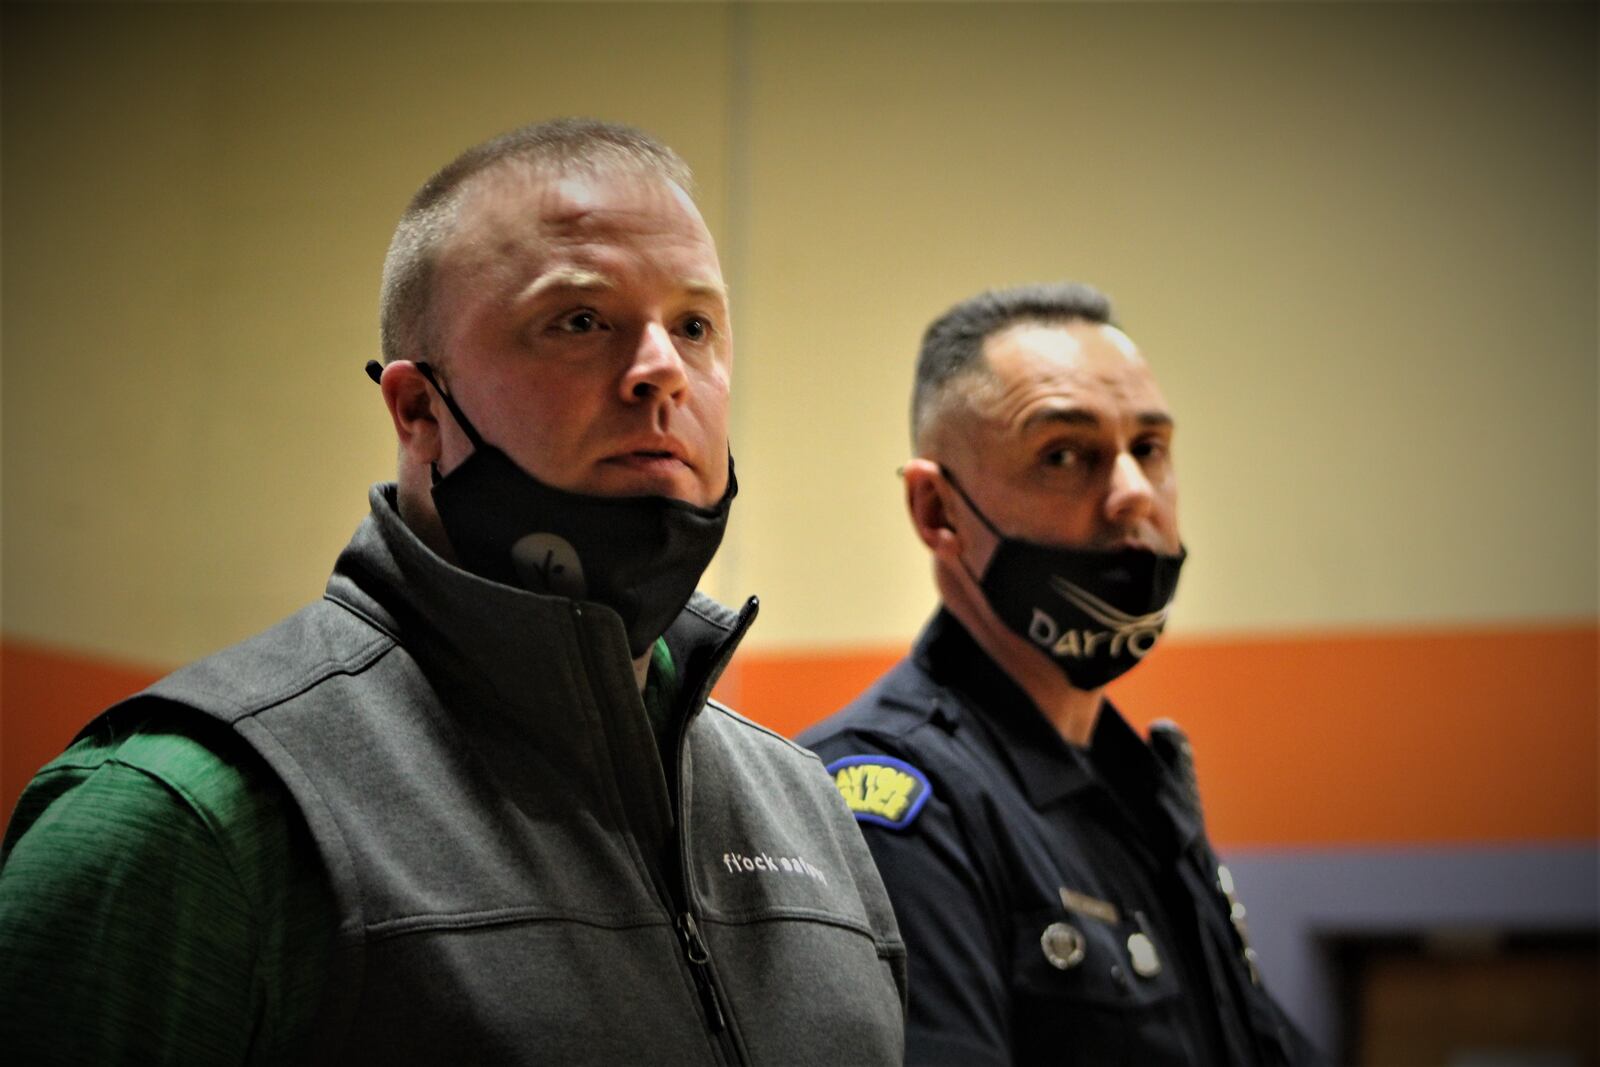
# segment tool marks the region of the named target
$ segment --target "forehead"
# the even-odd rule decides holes
[[[687,283],[722,285],[714,244],[694,203],[677,184],[656,174],[632,168],[556,171],[511,162],[476,177],[463,192],[450,235],[444,241],[438,260],[445,287],[461,279],[478,288],[500,278],[511,283],[563,260],[578,266],[651,269]],[[624,252],[628,262],[609,262]]]
[[[1053,324],[1021,323],[998,332],[985,340],[983,352],[987,375],[979,375],[970,398],[970,409],[982,421],[1003,432],[1023,432],[1056,413],[1077,412],[1107,424],[1170,414],[1154,376],[1136,345],[1117,327],[1079,320]]]

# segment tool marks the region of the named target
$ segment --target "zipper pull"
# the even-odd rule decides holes
[[[720,1033],[726,1025],[709,971],[709,953],[700,935],[691,913],[685,910],[679,917],[678,930],[699,991],[706,1016],[713,1032]]]

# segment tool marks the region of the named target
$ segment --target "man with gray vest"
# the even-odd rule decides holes
[[[956,305],[927,328],[918,362],[911,415],[915,455],[902,471],[911,523],[930,552],[942,605],[909,656],[846,709],[801,737],[824,758],[874,850],[907,943],[911,981],[906,1058],[913,1064],[1243,1065],[1300,1062],[1310,1053],[1262,985],[1230,878],[1208,846],[1182,735],[1157,729],[1147,744],[1104,697],[1106,683],[1141,662],[1163,628],[1184,555],[1178,532],[1172,415],[1143,356],[1113,320],[1108,300],[1088,286],[1065,284],[985,292]]]
[[[160,1062],[785,1063],[897,1062],[902,1056],[903,951],[881,882],[851,817],[815,757],[708,698],[757,609],[753,599],[735,613],[694,592],[719,543],[736,487],[726,431],[732,332],[719,262],[677,154],[636,130],[582,119],[525,127],[467,151],[422,186],[403,216],[384,265],[381,364],[369,364],[399,439],[398,481],[370,491],[370,512],[337,562],[324,598],[259,636],[181,670],[101,716],[27,788],[0,851],[0,1044],[16,1062]]]

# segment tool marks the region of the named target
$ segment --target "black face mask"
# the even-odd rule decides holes
[[[943,475],[977,517],[1000,539],[979,583],[992,610],[1008,628],[1042,650],[1058,666],[1074,689],[1096,690],[1135,666],[1152,648],[1164,627],[1186,551],[1165,555],[1141,549],[1100,550],[1046,545],[1007,537],[993,525],[946,469]]]
[[[595,496],[550,487],[522,469],[501,450],[483,440],[450,395],[441,388],[429,364],[419,362],[415,365],[439,394],[475,450],[446,476],[434,469],[432,495],[441,522],[462,567],[484,578],[543,594],[595,601],[612,609],[621,617],[632,656],[642,656],[685,606],[721,542],[737,484],[730,454],[727,488],[715,506],[702,508],[681,500],[658,496]],[[367,371],[376,380],[381,371],[373,360]]]

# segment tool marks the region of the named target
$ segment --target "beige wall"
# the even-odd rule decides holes
[[[752,502],[745,510],[741,576],[771,603],[767,641],[890,640],[910,632],[928,605],[926,569],[899,507],[892,471],[906,454],[905,394],[921,327],[946,304],[988,284],[1068,276],[1102,284],[1156,365],[1180,420],[1177,454],[1190,559],[1177,618],[1187,630],[1347,627],[1593,614],[1596,602],[1595,41],[1570,18],[1521,8],[1248,5],[952,7],[763,10],[751,33],[751,289],[744,311],[742,395]]]
[[[461,146],[530,118],[583,111],[649,127],[690,158],[734,285],[738,351],[734,445],[744,487],[713,591],[764,596],[756,647],[899,644],[932,604],[924,563],[902,517],[893,470],[906,457],[904,401],[919,330],[944,305],[987,284],[1073,276],[1103,285],[1155,363],[1178,415],[1188,566],[1178,622],[1188,632],[1365,628],[1586,617],[1596,614],[1596,95],[1593,15],[1581,8],[1061,5],[1057,6],[301,5],[3,9],[3,624],[5,633],[154,665],[188,659],[260,628],[317,594],[334,555],[364,510],[364,487],[392,470],[391,430],[360,364],[376,350],[375,287],[391,224],[414,186]]]

